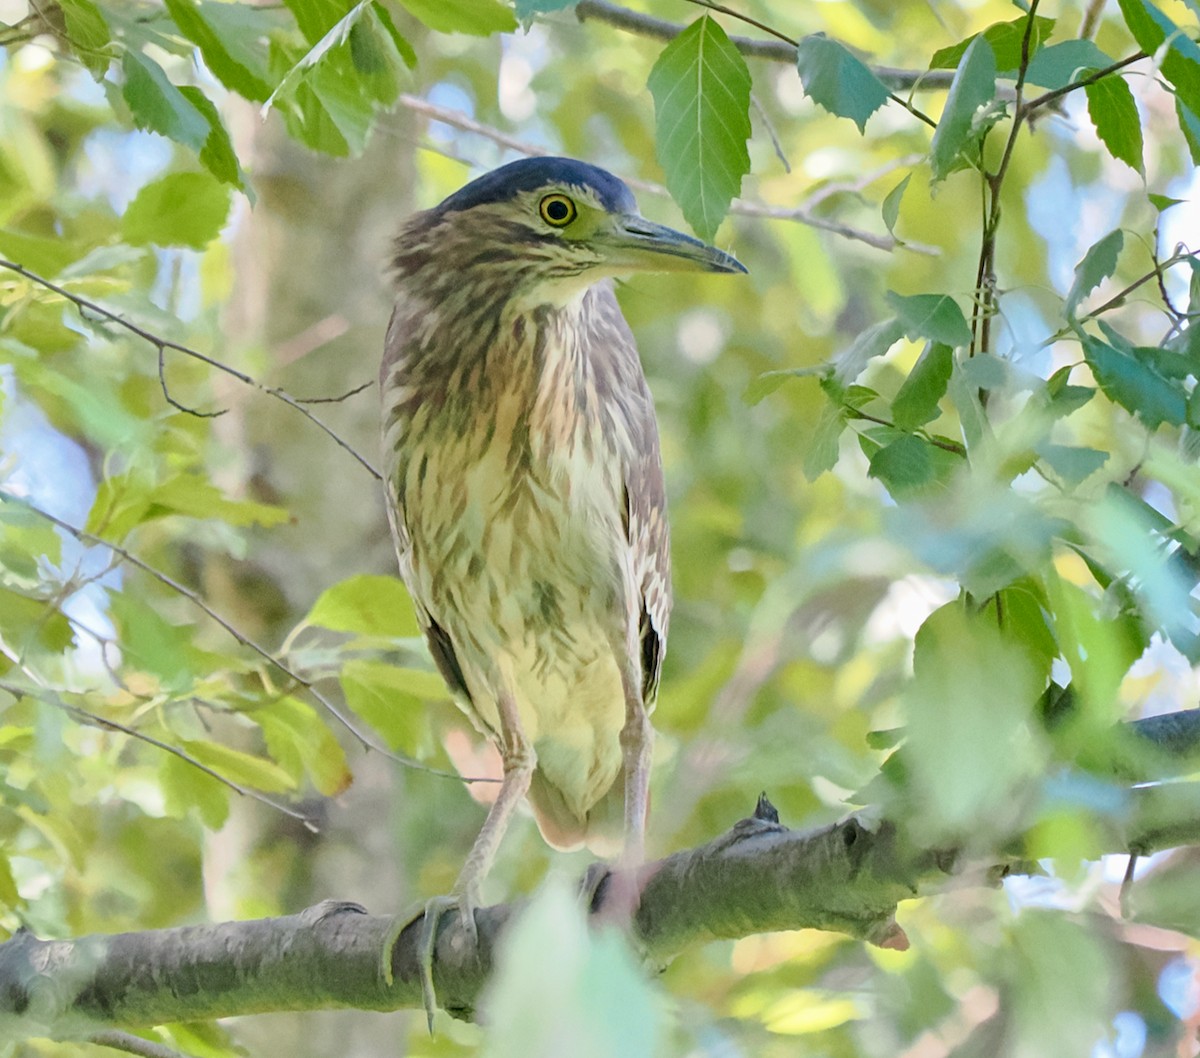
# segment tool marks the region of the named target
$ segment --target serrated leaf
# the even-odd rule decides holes
[[[881,208],[882,218],[889,233],[894,234],[894,229],[898,219],[901,201],[911,179],[911,173],[904,177],[898,185],[890,191],[884,199]]]
[[[355,575],[325,590],[317,599],[303,623],[341,632],[407,638],[421,634],[411,598],[401,581],[394,577],[375,575]]]
[[[1113,59],[1089,40],[1069,40],[1040,49],[1034,56],[1026,72],[1026,83],[1050,90],[1055,90],[1064,87],[1077,79],[1081,70],[1105,68],[1113,64]]]
[[[846,427],[846,420],[842,408],[830,403],[823,406],[820,417],[805,454],[803,466],[803,471],[807,481],[812,482],[835,465],[839,454],[841,436]]]
[[[995,57],[990,45],[984,37],[977,37],[966,49],[953,79],[943,112],[934,133],[931,145],[931,159],[932,175],[935,182],[943,179],[959,165],[968,149],[975,141],[975,119],[978,111],[991,103],[995,97],[996,66]]]
[[[1120,252],[1123,247],[1124,235],[1122,229],[1117,229],[1105,236],[1090,248],[1075,269],[1073,282],[1066,300],[1066,310],[1071,317],[1079,303],[1098,286],[1115,272]]]
[[[164,0],[168,13],[184,35],[198,47],[208,68],[225,87],[254,102],[263,102],[270,94],[270,85],[257,73],[233,55],[222,37],[204,16],[204,9],[194,0]]]
[[[233,148],[231,139],[215,106],[197,86],[183,86],[179,90],[200,112],[209,123],[210,133],[199,153],[199,160],[217,180],[244,191],[252,205],[255,199]]]
[[[942,484],[958,462],[955,457],[915,435],[908,434],[897,437],[879,448],[869,459],[868,476],[880,481],[895,499],[900,500],[924,494]]]
[[[904,326],[898,319],[890,318],[876,324],[858,335],[849,347],[836,355],[832,362],[835,378],[843,385],[854,382],[863,372],[870,360],[884,354],[904,336]]]
[[[957,303],[949,295],[925,294],[904,296],[888,290],[886,297],[889,304],[896,312],[905,334],[911,340],[927,340],[944,344],[953,348],[967,346],[972,339],[971,329]]]
[[[892,420],[897,427],[906,430],[913,430],[935,419],[938,414],[938,404],[946,392],[954,364],[953,351],[950,346],[939,342],[931,342],[922,353],[892,402]]]
[[[157,63],[134,49],[127,49],[122,58],[124,78],[122,93],[137,127],[158,133],[190,148],[197,153],[204,147],[210,132],[209,122],[169,79]]]
[[[67,37],[73,50],[97,81],[102,79],[109,66],[112,56],[108,48],[111,38],[111,32],[100,8],[91,0],[59,0],[59,7],[62,11]]]
[[[460,33],[481,36],[514,31],[517,27],[517,22],[511,10],[497,0],[400,0],[402,6],[431,29],[445,33]]]
[[[294,64],[282,78],[262,105],[261,112],[264,116],[280,97],[294,90],[299,81],[333,49],[347,42],[351,31],[370,5],[371,0],[360,0],[342,17],[326,30]]]
[[[751,80],[747,64],[718,23],[706,15],[691,24],[664,49],[651,71],[647,82],[655,102],[656,126],[656,154],[665,172],[667,185],[691,227],[703,238],[711,239],[740,189],[742,178],[750,169],[747,145],[751,130],[749,113]]]
[[[1114,158],[1127,164],[1140,175],[1144,175],[1143,158],[1143,140],[1140,117],[1133,94],[1123,77],[1112,75],[1086,85],[1085,90],[1089,115],[1099,138]]]
[[[802,38],[797,47],[797,67],[805,91],[815,102],[834,115],[852,119],[863,133],[868,119],[889,100],[890,91],[869,67],[838,42],[819,33]]]
[[[1167,47],[1160,57],[1160,70],[1176,90],[1180,99],[1195,113],[1200,113],[1200,47],[1158,7],[1147,0],[1119,0],[1119,5],[1131,34],[1143,50],[1153,57],[1166,42]]]
[[[415,68],[417,64],[417,55],[410,42],[398,30],[387,7],[377,1],[373,0],[372,7],[372,12],[390,38],[397,52],[405,64],[411,69]]]
[[[189,246],[200,250],[218,236],[227,218],[230,205],[229,190],[208,173],[185,172],[170,174],[143,187],[131,202],[122,219],[122,236],[132,245]]]
[[[1084,334],[1083,341],[1085,357],[1101,389],[1108,398],[1139,418],[1149,429],[1154,430],[1164,422],[1181,426],[1186,420],[1187,396],[1181,387],[1170,382],[1147,364],[1091,335]]]
[[[982,36],[991,46],[998,71],[1014,71],[1019,68],[1028,21],[1027,15],[1010,21],[991,25],[980,34],[975,34],[952,46],[937,50],[929,62],[929,69],[955,69],[969,46],[978,37]],[[1052,18],[1037,16],[1030,37],[1029,54],[1032,58],[1051,34],[1056,21]]]

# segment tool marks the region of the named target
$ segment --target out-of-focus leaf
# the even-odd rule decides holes
[[[620,930],[589,931],[575,894],[561,879],[550,879],[502,939],[497,966],[481,1004],[489,1027],[482,1058],[519,1058],[568,1054],[575,1058],[651,1058],[662,1053],[663,1014],[652,985],[635,961]]]
[[[955,468],[958,462],[957,458],[918,436],[905,434],[896,438],[877,450],[870,458],[868,475],[880,481],[897,500],[920,495],[938,487]]]
[[[836,116],[851,118],[864,133],[867,119],[888,101],[891,92],[869,67],[838,42],[818,33],[803,38],[797,46],[797,67],[805,92],[818,104]]]
[[[957,44],[939,50],[931,57],[929,69],[955,69],[970,45],[981,35],[992,48],[997,69],[1001,71],[1015,71],[1019,67],[1029,20],[1026,15],[1010,21],[991,25],[980,34],[973,34]],[[1028,55],[1034,58],[1042,44],[1051,34],[1056,20],[1052,18],[1036,16],[1030,35]]]
[[[1048,442],[1043,442],[1036,447],[1037,456],[1046,463],[1064,483],[1070,486],[1077,485],[1101,468],[1109,460],[1109,453],[1091,448],[1061,445]]]
[[[96,79],[102,79],[109,66],[112,56],[108,47],[111,40],[111,32],[100,8],[91,0],[58,0],[63,15],[68,39],[75,53]]]
[[[904,336],[905,327],[898,319],[890,318],[874,325],[858,335],[849,347],[836,355],[833,360],[834,375],[840,384],[847,385],[855,381],[862,373],[871,360],[884,354]]]
[[[127,48],[122,59],[124,78],[122,93],[129,107],[135,124],[140,128],[156,132],[198,152],[204,147],[210,133],[209,122],[169,79],[158,64],[137,50]]]
[[[228,821],[230,788],[192,763],[174,754],[164,752],[157,772],[167,813],[181,819],[194,810],[204,825],[211,830],[219,830]]]
[[[200,89],[193,86],[184,86],[179,90],[209,122],[210,132],[199,154],[199,160],[211,174],[223,183],[244,190],[253,205],[254,197],[247,183],[246,176],[234,151],[229,134],[215,106]]]
[[[840,438],[846,427],[845,415],[841,408],[833,404],[826,404],[822,409],[821,414],[804,458],[803,470],[806,479],[811,483],[835,465],[839,454]]]
[[[420,634],[411,598],[402,582],[394,577],[378,575],[355,575],[323,591],[304,620],[304,624],[315,625],[335,631],[368,635],[396,637],[412,637]]]
[[[924,339],[954,348],[968,345],[971,340],[971,329],[957,303],[949,295],[933,294],[924,294],[904,296],[888,290],[886,297],[903,327],[905,335],[912,341]]]
[[[429,720],[428,707],[424,697],[434,679],[441,687],[441,697],[446,697],[447,693],[439,678],[430,674],[360,659],[353,659],[344,665],[340,674],[340,682],[344,696],[351,709],[381,735],[389,747],[416,757],[427,756],[429,749]]]
[[[269,706],[254,711],[253,718],[263,730],[270,755],[295,777],[299,766],[319,792],[327,796],[336,796],[350,786],[352,776],[342,747],[312,707],[297,699],[289,697],[271,702]]]
[[[977,37],[967,48],[959,64],[931,144],[931,165],[934,182],[942,180],[963,163],[977,142],[980,130],[976,126],[976,114],[995,99],[996,62],[992,49],[985,37]]]
[[[45,600],[30,597],[0,585],[0,637],[21,655],[37,646],[54,654],[60,654],[74,641],[70,623],[64,615]]]
[[[742,178],[750,169],[747,145],[751,130],[749,113],[751,80],[745,60],[716,21],[706,14],[692,24],[665,47],[650,73],[647,84],[655,100],[657,157],[665,172],[667,185],[691,227],[703,238],[711,239],[740,189]]]
[[[1200,167],[1200,118],[1197,113],[1187,106],[1180,97],[1176,96],[1175,101],[1176,114],[1193,164]]]
[[[228,215],[230,201],[228,189],[207,173],[182,172],[169,174],[143,187],[128,207],[122,221],[124,239],[135,245],[154,243],[161,246],[182,245],[201,249],[219,235]]]
[[[881,210],[882,218],[889,232],[893,234],[898,218],[901,201],[911,179],[911,173],[903,178],[900,183],[887,194],[882,203]]]
[[[574,6],[579,0],[515,0],[515,9],[518,20],[526,22],[538,14],[553,12]]]
[[[509,32],[518,28],[512,10],[496,0],[400,0],[402,6],[431,29],[444,33],[462,33],[480,36]],[[523,17],[518,9],[518,17]]]
[[[928,344],[892,402],[892,420],[900,429],[913,430],[936,418],[938,414],[938,404],[946,392],[954,363],[952,347],[937,341]]]
[[[1149,365],[1091,335],[1084,335],[1083,342],[1085,357],[1102,390],[1107,397],[1141,419],[1149,429],[1155,429],[1164,422],[1180,426],[1186,421],[1187,395],[1182,388],[1165,378]]]
[[[1073,314],[1082,299],[1086,297],[1101,283],[1115,272],[1120,252],[1123,247],[1124,235],[1122,229],[1116,229],[1091,246],[1075,269],[1074,279],[1066,300],[1067,313]]]
[[[193,758],[234,783],[268,793],[282,793],[294,790],[298,784],[286,771],[273,761],[214,742],[198,741],[184,741],[180,747]]]
[[[1143,140],[1140,116],[1132,92],[1124,78],[1115,74],[1085,85],[1089,114],[1098,136],[1113,157],[1124,162],[1140,174],[1144,174],[1143,157]]]

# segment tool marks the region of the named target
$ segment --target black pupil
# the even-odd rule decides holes
[[[545,211],[547,218],[552,221],[565,221],[568,217],[570,212],[569,207],[565,201],[555,199],[546,204]]]

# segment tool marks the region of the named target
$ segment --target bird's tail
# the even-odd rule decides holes
[[[620,772],[610,788],[583,816],[567,804],[560,790],[538,768],[533,774],[527,797],[544,840],[555,849],[573,851],[585,846],[600,858],[612,858],[620,852],[623,842],[624,770]]]

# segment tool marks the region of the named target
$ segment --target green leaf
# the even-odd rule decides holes
[[[1147,193],[1147,199],[1157,211],[1162,212],[1187,200],[1156,193]]]
[[[335,796],[345,791],[353,781],[343,748],[312,707],[297,699],[289,697],[272,701],[269,706],[254,711],[253,718],[262,728],[270,755],[294,775],[301,767],[318,791],[326,796]]]
[[[306,10],[303,4],[299,4],[294,0],[292,7],[302,28],[311,42],[311,47],[296,61],[279,82],[263,104],[262,111],[264,115],[275,104],[277,99],[294,90],[298,82],[332,50],[346,43],[353,28],[369,7],[371,0],[360,0],[343,16],[326,29],[317,40],[311,41],[314,30],[311,24],[316,14],[315,10],[309,11],[306,20],[300,20]]]
[[[706,15],[691,24],[664,49],[651,71],[647,82],[656,104],[656,153],[666,175],[667,185],[691,227],[703,238],[711,239],[740,189],[742,177],[750,170],[747,142],[751,131],[749,112],[751,80],[746,63],[718,23]]]
[[[1138,417],[1152,431],[1164,422],[1181,426],[1186,420],[1187,396],[1181,387],[1170,382],[1147,364],[1091,335],[1084,334],[1083,341],[1085,357],[1101,389],[1108,398]]]
[[[204,9],[194,0],[164,0],[168,12],[182,33],[198,47],[206,64],[219,81],[227,88],[252,101],[264,102],[270,94],[271,88],[264,78],[233,55],[216,29],[206,20]]]
[[[926,494],[944,483],[947,477],[958,465],[957,458],[915,435],[904,434],[881,447],[869,459],[868,476],[880,481],[894,498],[899,500]]]
[[[553,12],[575,6],[578,0],[515,0],[515,6],[516,16],[522,23],[526,23],[538,14]]]
[[[1073,486],[1079,484],[1102,467],[1109,460],[1109,453],[1091,448],[1068,446],[1046,442],[1036,445],[1036,453],[1066,485]]]
[[[892,402],[892,419],[896,426],[905,430],[913,430],[936,418],[938,414],[938,404],[946,392],[954,364],[953,351],[950,346],[939,342],[930,342],[919,358]]]
[[[892,189],[884,199],[881,208],[882,218],[890,234],[895,234],[894,229],[898,219],[901,201],[911,179],[911,173],[904,177],[896,187]]]
[[[966,49],[951,85],[944,109],[933,136],[931,147],[931,165],[934,182],[940,181],[961,165],[972,147],[977,143],[980,133],[976,123],[976,112],[992,103],[995,97],[996,61],[990,45],[984,37],[977,37]]]
[[[1190,154],[1191,160],[1194,165],[1200,166],[1200,119],[1195,112],[1184,103],[1180,97],[1176,96],[1175,103],[1177,118]]]
[[[518,1058],[568,1054],[573,1058],[652,1058],[663,1053],[666,1036],[663,1006],[620,930],[590,930],[575,894],[563,878],[552,878],[523,910],[501,941],[496,968],[480,1004],[488,1024],[487,1058]]]
[[[834,374],[837,381],[843,385],[854,382],[864,371],[870,360],[884,354],[904,336],[904,326],[898,319],[889,318],[860,333],[849,347],[836,355],[833,361]]]
[[[284,769],[272,761],[214,742],[184,740],[179,748],[221,776],[239,785],[270,793],[288,792],[297,788],[297,783]]]
[[[304,624],[315,625],[339,632],[405,638],[417,636],[420,632],[411,598],[401,581],[394,577],[364,574],[351,577],[325,590],[318,598],[304,620]]]
[[[190,811],[195,810],[204,826],[211,830],[219,830],[228,819],[230,789],[218,780],[190,762],[172,753],[164,753],[157,773],[163,795],[165,811],[173,817],[184,818]]]
[[[233,148],[231,139],[215,106],[198,87],[191,86],[180,87],[181,93],[196,107],[209,123],[210,129],[209,136],[199,154],[199,160],[218,180],[245,192],[253,205],[254,198]]]
[[[142,53],[128,48],[122,58],[124,77],[122,92],[137,127],[156,132],[190,148],[198,153],[204,146],[210,134],[210,124],[204,116],[169,80],[160,66]]]
[[[834,115],[852,119],[863,133],[867,119],[888,101],[891,92],[869,67],[838,42],[819,33],[802,38],[797,47],[797,66],[805,92],[818,104]]]
[[[1195,113],[1200,113],[1200,47],[1158,7],[1147,0],[1119,0],[1119,5],[1129,30],[1141,48],[1150,55],[1156,55],[1165,42],[1167,46],[1160,59],[1160,67],[1164,76],[1175,88],[1181,101]]]
[[[122,220],[122,233],[125,240],[134,245],[153,243],[162,246],[183,245],[201,249],[218,236],[227,218],[230,205],[229,191],[209,173],[184,172],[170,174],[143,187],[128,207]]]
[[[968,346],[972,337],[970,328],[958,304],[949,295],[927,294],[904,296],[888,290],[886,297],[889,304],[895,311],[906,336],[911,340],[926,339],[953,347]]]
[[[1113,58],[1101,50],[1091,40],[1076,40],[1066,41],[1040,49],[1034,56],[1026,72],[1026,83],[1050,90],[1059,89],[1077,80],[1081,70],[1105,68],[1113,64]]]
[[[59,6],[64,19],[67,37],[74,52],[97,81],[101,80],[108,68],[112,57],[110,49],[111,32],[100,8],[91,0],[60,0]]]
[[[970,45],[981,35],[992,48],[997,69],[1004,71],[1014,71],[1019,68],[1028,21],[1027,15],[1008,22],[992,24],[980,34],[975,34],[952,46],[939,50],[931,57],[929,69],[953,69],[958,67],[960,61]],[[1030,37],[1029,54],[1032,58],[1051,34],[1056,21],[1052,18],[1037,16],[1034,20],[1034,25]]]
[[[823,407],[811,440],[804,456],[803,472],[807,481],[813,482],[837,463],[840,447],[840,438],[846,427],[846,419],[842,408],[832,403],[827,403]]]
[[[362,659],[353,659],[343,666],[338,678],[347,703],[353,712],[376,730],[392,750],[401,751],[418,758],[427,755],[430,749],[429,713],[425,693],[429,686],[429,674]],[[445,688],[439,679],[442,699],[448,696]]]
[[[1143,157],[1143,140],[1140,117],[1133,94],[1123,77],[1111,75],[1085,86],[1089,116],[1101,141],[1112,156],[1128,165],[1138,173],[1144,176]]]
[[[194,647],[195,631],[190,625],[176,625],[169,622],[142,600],[124,592],[109,592],[110,612],[119,631],[119,642],[127,668],[131,665],[156,677],[163,688],[171,692],[184,693],[193,687],[198,675],[209,668],[207,656]]]
[[[1066,300],[1066,308],[1068,315],[1072,316],[1079,303],[1098,286],[1115,272],[1120,252],[1123,247],[1124,235],[1122,229],[1117,229],[1105,236],[1090,248],[1075,269],[1074,279]]]
[[[509,32],[517,29],[517,22],[511,10],[497,0],[400,0],[402,6],[431,29],[444,33],[462,33],[480,36]]]
[[[69,621],[55,606],[43,599],[31,597],[0,585],[0,636],[17,654],[24,655],[36,645],[55,655],[60,655],[74,642],[74,635]]]

